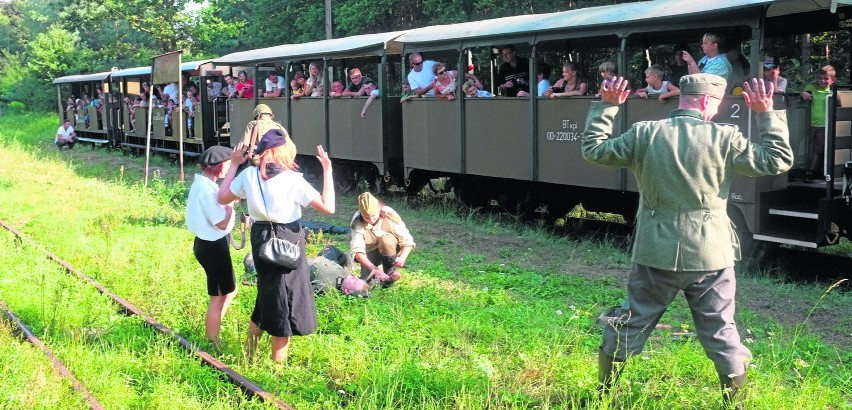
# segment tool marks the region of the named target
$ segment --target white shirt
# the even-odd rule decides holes
[[[212,97],[217,97],[221,95],[222,87],[222,83],[217,81],[216,81],[212,83],[211,91]]]
[[[176,103],[179,103],[179,92],[178,87],[176,83],[170,83],[164,87],[162,91],[164,93],[169,95],[171,100],[172,100]]]
[[[779,77],[778,79],[777,90],[774,91],[778,93],[782,93],[786,92],[787,85],[788,83],[787,79],[783,77]]]
[[[317,78],[309,77],[306,82],[313,88],[311,92],[310,97],[321,97],[322,93],[323,85],[322,78]]]
[[[301,218],[301,207],[307,206],[315,199],[320,198],[320,193],[309,184],[299,172],[287,170],[266,181],[259,181],[263,186],[263,196],[262,198],[258,181],[260,177],[257,167],[251,166],[242,171],[233,181],[230,186],[232,193],[238,197],[247,199],[249,214],[253,222],[262,221],[271,221],[277,223],[288,223],[293,222]]]
[[[189,230],[199,238],[208,241],[215,241],[225,236],[234,227],[234,217],[232,213],[226,229],[222,230],[215,226],[225,218],[226,214],[225,207],[218,204],[217,197],[219,187],[215,182],[199,173],[195,175],[188,197],[185,221]]]
[[[59,141],[59,137],[60,133],[63,137],[67,138],[70,137],[73,132],[74,134],[74,129],[70,124],[67,130],[63,127],[65,126],[60,126],[57,131],[57,135],[55,138],[55,143]]]
[[[433,81],[436,76],[433,72],[433,67],[436,62],[432,60],[423,60],[422,64],[422,68],[420,72],[417,72],[412,69],[407,77],[411,90],[414,90],[418,88],[423,88],[429,86]],[[434,96],[434,89],[430,89],[425,95],[429,95]]]
[[[276,76],[276,83],[274,83],[267,78],[265,81],[265,90],[268,92],[273,92],[279,89],[284,89],[284,85],[285,81],[284,77],[280,76]]]

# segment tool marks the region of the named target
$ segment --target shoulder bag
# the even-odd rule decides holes
[[[275,228],[268,213],[268,209],[265,202],[265,197],[263,193],[260,173],[258,168],[258,183],[267,218],[271,226],[271,235],[273,236],[261,245],[258,252],[260,258],[266,261],[293,271],[298,268],[301,256],[301,250],[299,244],[294,244],[283,238],[276,238]]]

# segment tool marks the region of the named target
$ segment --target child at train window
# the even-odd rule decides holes
[[[237,293],[234,272],[227,237],[234,225],[234,214],[232,205],[219,205],[217,198],[219,188],[216,182],[227,173],[231,165],[231,150],[227,147],[215,145],[204,151],[199,159],[200,173],[196,174],[188,196],[185,220],[188,228],[195,236],[193,247],[193,254],[206,273],[207,292],[209,296],[209,303],[205,318],[205,334],[215,347],[219,347],[221,322],[231,302]]]
[[[816,81],[806,85],[804,91],[799,95],[803,100],[812,101],[811,106],[811,114],[809,136],[811,143],[811,163],[806,171],[805,182],[812,182],[815,174],[821,179],[823,176],[820,167],[825,150],[825,136],[826,118],[827,98],[830,93],[830,88],[835,80],[836,72],[832,65],[826,65],[818,70],[816,74]],[[835,103],[840,107],[840,101],[835,97]]]
[[[334,98],[340,97],[342,96],[345,89],[344,83],[338,80],[339,81],[334,81],[332,84],[332,92],[328,95],[331,97],[336,97]]]
[[[492,93],[480,89],[476,81],[471,79],[466,81],[463,85],[462,88],[465,93],[467,97],[473,97],[486,98],[495,97]]]
[[[402,83],[402,95],[400,99],[400,103],[405,102],[415,98],[419,97],[416,92],[412,91],[409,83],[407,79]]]
[[[656,96],[661,103],[664,103],[666,98],[669,98],[680,94],[680,89],[668,81],[662,80],[664,73],[663,68],[657,65],[653,65],[645,70],[645,78],[647,83],[647,87],[636,90],[636,95],[643,98],[647,98],[650,96]]]
[[[165,120],[164,121],[165,132],[167,136],[172,134],[172,123],[173,113],[175,106],[174,100],[168,99],[164,108],[165,115],[164,116]]]
[[[599,67],[599,71],[601,76],[604,80],[604,86],[608,88],[613,87],[617,78],[617,74],[615,65],[611,62],[603,62]],[[600,97],[600,91],[594,97]]]
[[[186,114],[186,119],[188,135],[187,138],[194,138],[193,128],[194,110],[194,96],[192,91],[187,91],[183,109]]]
[[[374,99],[378,98],[380,95],[379,88],[378,90],[377,85],[374,81],[370,80],[370,81],[365,83],[363,86],[366,91],[366,94],[369,96],[362,110],[361,114],[361,118],[364,119],[366,118],[366,112],[368,108],[372,103]]]
[[[77,123],[78,129],[81,125],[88,129],[89,125],[90,117],[88,110],[86,108],[90,102],[85,99],[81,101],[79,101],[77,106],[78,110],[83,110],[84,112],[83,119],[82,117],[83,124],[80,124],[79,121],[80,119],[78,117],[78,125]]]
[[[130,107],[130,122],[131,132],[135,132],[135,113],[136,109],[143,106],[144,101],[141,96],[137,96],[134,100],[132,105]]]
[[[291,96],[297,96],[295,95],[301,96],[304,94],[303,87],[304,81],[305,83],[305,78],[302,72],[299,71],[294,74],[294,79],[290,82],[291,90]]]

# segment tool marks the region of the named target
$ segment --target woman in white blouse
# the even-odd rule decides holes
[[[304,233],[300,226],[301,208],[309,205],[320,212],[330,214],[335,212],[335,195],[333,185],[331,161],[321,145],[317,147],[317,157],[323,169],[323,181],[322,194],[313,188],[297,170],[295,160],[297,149],[285,130],[273,129],[265,133],[259,142],[256,151],[258,155],[257,166],[249,166],[235,177],[237,166],[249,158],[254,147],[246,147],[239,143],[235,148],[231,158],[233,166],[225,176],[218,194],[219,204],[229,203],[239,198],[247,198],[248,211],[252,221],[251,235],[252,253],[256,267],[258,292],[249,328],[248,353],[252,356],[263,331],[271,335],[271,357],[274,362],[286,360],[290,337],[311,334],[317,327],[316,308],[305,255]],[[259,247],[270,238],[274,229],[276,237],[285,239],[300,246],[302,252],[300,266],[294,270],[289,270],[261,259],[258,254]]]

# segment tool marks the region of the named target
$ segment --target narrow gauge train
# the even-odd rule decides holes
[[[230,131],[230,143],[240,140],[255,103],[271,104],[277,120],[286,125],[304,154],[298,159],[307,173],[316,170],[310,147],[322,143],[334,158],[336,178],[346,187],[362,179],[371,183],[396,183],[416,192],[433,178],[446,176],[457,196],[472,207],[496,202],[507,209],[525,211],[545,207],[556,216],[581,203],[590,210],[618,213],[630,218],[636,211],[639,198],[635,179],[625,170],[610,170],[585,163],[578,149],[591,96],[554,99],[534,96],[519,98],[500,97],[445,100],[424,97],[401,104],[396,98],[384,98],[361,119],[360,114],[366,98],[307,97],[291,101],[289,88],[284,99],[258,98],[227,100],[228,130],[215,133],[220,137]],[[511,44],[529,61],[529,84],[535,84],[539,60],[558,68],[566,61],[580,62],[592,91],[600,80],[594,67],[605,60],[614,62],[619,73],[626,73],[635,88],[641,86],[642,72],[649,64],[668,62],[672,45],[683,43],[697,44],[704,32],[720,32],[731,44],[745,49],[751,76],[762,76],[762,54],[769,42],[799,34],[845,31],[847,45],[851,8],[836,0],[721,0],[710,2],[655,0],[536,15],[529,15],[273,47],[230,54],[213,60],[215,69],[247,68],[259,82],[271,69],[288,77],[312,61],[321,65],[326,92],[334,80],[349,84],[348,71],[355,66],[376,79],[383,96],[399,94],[399,87],[409,68],[407,59],[411,52],[424,52],[427,58],[466,68],[472,64],[480,78],[494,90],[500,46]],[[792,171],[773,177],[734,179],[729,200],[729,213],[746,250],[756,241],[816,248],[837,243],[839,237],[850,237],[850,158],[852,109],[831,106],[826,152],[824,181],[812,185],[798,181],[810,154],[806,138],[811,105],[793,94],[776,96],[776,107],[787,109],[796,162]],[[675,99],[662,104],[652,99],[630,99],[616,119],[616,135],[635,121],[662,119],[677,105]],[[726,97],[715,120],[735,125],[752,140],[758,139],[754,118],[739,96]],[[849,92],[838,91],[843,107],[852,106]],[[837,67],[848,72],[850,64],[845,62]]]
[[[228,135],[221,132],[226,122],[224,99],[208,98],[208,89],[204,85],[209,77],[218,82],[222,72],[213,70],[211,65],[206,60],[181,63],[181,70],[185,82],[192,81],[196,84],[200,84],[198,92],[199,103],[193,107],[195,121],[190,135],[185,114],[182,123],[178,124],[180,104],[176,105],[171,127],[167,128],[165,123],[166,111],[162,104],[149,108],[146,100],[143,106],[131,108],[133,101],[143,93],[143,84],[148,84],[150,92],[154,92],[154,87],[163,86],[150,84],[151,66],[146,66],[86,75],[77,75],[58,78],[53,82],[57,87],[60,117],[70,119],[82,141],[105,145],[121,147],[132,152],[145,150],[150,110],[151,126],[151,148],[156,151],[173,154],[179,153],[179,130],[184,129],[184,156],[197,156],[210,145],[228,144]],[[90,105],[77,109],[70,109],[66,101],[69,96],[80,98],[85,95],[91,96],[100,95],[102,105],[100,109]]]

